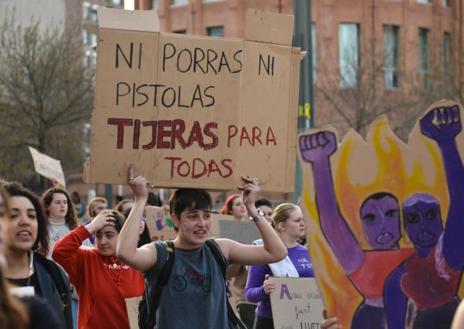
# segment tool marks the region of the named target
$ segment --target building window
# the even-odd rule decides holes
[[[418,3],[424,4],[428,4],[432,1],[428,0],[417,0]]]
[[[96,66],[96,52],[93,50],[89,50],[85,52],[85,54],[84,65],[88,68],[95,68]]]
[[[90,19],[90,13],[91,7],[90,3],[86,2],[83,2],[83,12],[82,16],[84,21],[86,21]]]
[[[419,28],[419,45],[418,49],[419,53],[419,74],[421,79],[421,83],[424,88],[428,87],[429,64],[429,51],[428,47],[429,39],[429,30],[425,28]]]
[[[112,0],[112,4],[115,6],[120,6],[124,3],[121,3],[124,1],[120,0]]]
[[[446,7],[450,7],[451,5],[451,0],[442,0],[443,6]]]
[[[89,39],[89,32],[85,29],[84,28],[82,32],[83,34],[83,43],[84,45],[88,45],[90,40]]]
[[[185,34],[188,32],[184,29],[180,30],[177,30],[173,31],[173,33],[178,34]]]
[[[97,45],[97,39],[98,39],[96,34],[92,33],[90,35],[90,46],[92,47],[96,47]]]
[[[171,7],[172,6],[178,6],[187,5],[189,1],[187,0],[170,0]]]
[[[203,0],[203,3],[220,2],[225,1],[223,0]]]
[[[152,9],[154,10],[158,10],[159,8],[159,0],[152,0],[151,5],[152,3]]]
[[[451,72],[451,35],[448,31],[444,33],[443,44],[443,56],[444,72],[445,76],[449,76]]]
[[[97,23],[97,12],[98,6],[99,5],[95,4],[93,5],[92,5],[89,11],[89,18],[92,22]]]
[[[339,25],[339,55],[340,77],[340,83],[342,87],[348,88],[357,86],[360,55],[360,31],[359,24],[353,23],[343,23]]]
[[[211,27],[207,27],[206,32],[208,36],[221,37],[225,36],[224,35],[224,27],[222,26],[213,26]]]
[[[317,43],[316,34],[316,28],[314,23],[312,23],[311,26],[311,45],[312,65],[312,73],[313,85],[314,83],[315,85],[317,76],[316,75],[317,52],[317,48],[316,47]]]
[[[398,74],[399,62],[399,27],[394,25],[384,25],[383,32],[384,70],[384,84],[386,89],[391,89],[399,87],[399,78]]]

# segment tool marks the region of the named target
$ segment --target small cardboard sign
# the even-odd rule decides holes
[[[228,215],[214,214],[212,215],[211,234],[213,236],[222,238],[226,238],[240,242],[246,244],[250,244],[254,241],[261,238],[259,233],[254,222],[248,221],[239,221],[233,218],[235,217]]]
[[[173,221],[167,209],[163,207],[145,206],[145,212],[146,224],[148,228],[151,240],[174,240],[177,234],[174,229]]]
[[[117,9],[98,8],[99,38],[97,54],[95,109],[92,120],[91,157],[84,167],[84,180],[88,183],[127,184],[127,167],[135,163],[137,174],[143,175],[153,184],[159,187],[191,187],[228,190],[233,189],[241,182],[241,174],[260,177],[262,189],[268,191],[293,192],[296,154],[297,105],[300,59],[300,50],[291,46],[293,16],[250,10],[246,17],[246,39],[232,39],[164,33],[159,32],[159,21],[155,11],[125,11]]]
[[[139,329],[138,322],[138,306],[140,301],[142,297],[138,296],[139,297],[126,298],[125,300],[126,308],[128,316],[129,321],[130,329]]]
[[[34,164],[35,171],[39,174],[49,179],[58,183],[64,187],[66,186],[64,174],[61,166],[61,162],[49,156],[42,153],[31,147],[29,148]]]
[[[322,298],[317,286],[315,278],[272,278],[276,285],[275,289],[270,296],[274,324],[274,328],[279,329],[320,329],[323,318],[323,313],[324,307]]]

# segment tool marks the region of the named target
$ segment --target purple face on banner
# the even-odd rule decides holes
[[[377,193],[368,197],[361,206],[360,213],[361,220],[365,236],[370,246],[376,250],[386,250],[394,248],[400,238],[400,213],[397,199],[392,194],[383,192],[381,193]]]
[[[443,225],[441,215],[439,201],[434,197],[427,194],[415,194],[407,198],[403,203],[403,216],[406,230],[411,241],[416,247],[427,248],[435,246],[439,238],[443,231]]]

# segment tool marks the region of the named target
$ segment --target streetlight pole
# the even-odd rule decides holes
[[[302,51],[307,51],[301,64],[300,71],[299,103],[298,110],[298,134],[309,128],[314,126],[314,112],[313,89],[313,68],[312,51],[311,47],[312,43],[311,22],[311,0],[293,0],[293,8],[295,20],[293,43],[294,47],[300,47]],[[302,186],[302,171],[298,160],[296,163],[295,188],[293,195],[293,201],[297,202],[301,196]]]

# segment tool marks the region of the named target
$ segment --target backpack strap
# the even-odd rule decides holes
[[[205,242],[208,248],[209,248],[213,255],[216,261],[220,267],[222,273],[225,279],[226,271],[228,263],[219,246],[215,240],[213,239],[207,239]]]
[[[166,246],[167,256],[166,262],[159,272],[159,276],[156,285],[149,283],[145,280],[145,290],[144,290],[147,312],[147,322],[149,327],[152,328],[156,325],[156,313],[159,306],[160,301],[163,288],[165,287],[169,279],[170,274],[174,263],[175,254],[174,253],[174,244],[171,240],[166,242]]]
[[[174,244],[172,240],[170,240],[166,242],[167,248],[166,246],[167,256],[166,262],[162,269],[161,269],[158,281],[157,286],[161,286],[160,285],[164,287],[167,283],[174,263],[175,254],[174,253]]]
[[[225,257],[216,241],[213,239],[207,239],[205,242],[207,247],[209,248],[213,255],[217,263],[221,270],[223,277],[225,284],[226,282],[226,271],[228,264],[228,262]],[[243,329],[247,329],[246,325],[238,317],[232,307],[230,303],[229,298],[226,297],[228,317],[230,324],[233,328]],[[226,284],[226,289],[228,292],[228,288]]]

